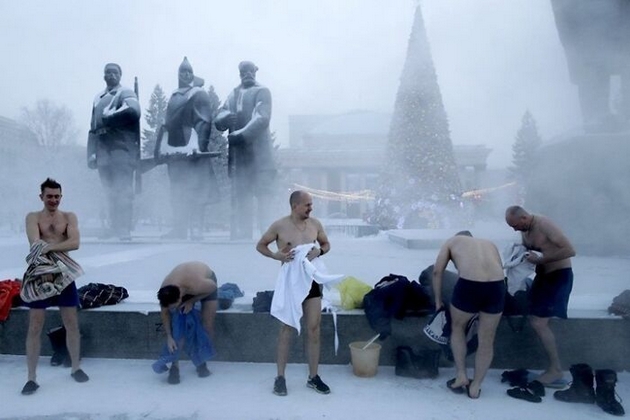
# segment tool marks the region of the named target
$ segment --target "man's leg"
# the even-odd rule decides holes
[[[66,343],[71,361],[72,365],[71,372],[74,373],[80,369],[80,333],[78,324],[77,307],[59,307],[59,309],[63,324],[66,330]]]
[[[210,300],[202,302],[202,314],[201,312],[204,327],[210,338],[210,339],[214,341],[214,328],[218,304],[218,300]]]
[[[482,382],[492,361],[494,353],[494,341],[497,327],[501,318],[502,313],[494,314],[480,312],[479,316],[478,339],[478,346],[475,357],[475,365],[473,381],[469,384],[469,395],[475,398],[479,396]]]
[[[36,369],[41,350],[41,334],[45,320],[45,309],[29,309],[29,322],[26,343],[27,366],[28,370],[28,380],[36,382]]]
[[[549,325],[550,318],[544,318],[532,315],[529,315],[530,324],[538,336],[543,346],[549,361],[549,366],[545,372],[537,379],[543,384],[550,383],[563,377],[562,369],[557,348],[555,336]]]
[[[283,323],[280,328],[278,339],[277,354],[277,375],[284,377],[285,373],[286,366],[288,362],[289,350],[290,345],[292,336],[294,333],[294,328],[291,327]]]
[[[469,384],[469,380],[466,371],[466,362],[467,348],[465,328],[468,322],[474,314],[461,311],[451,304],[450,308],[452,327],[450,343],[456,368],[456,379],[454,383],[450,385],[453,388],[458,388]]]
[[[313,297],[305,300],[302,305],[305,316],[307,333],[307,352],[309,371],[309,377],[313,377],[318,374],[318,367],[320,355],[321,342],[320,337],[321,313],[321,297]]]

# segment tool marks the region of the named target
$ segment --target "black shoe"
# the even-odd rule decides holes
[[[509,396],[514,398],[523,400],[534,403],[540,403],[542,400],[541,396],[537,395],[530,389],[526,387],[515,387],[506,391]]]
[[[211,373],[208,368],[206,364],[207,363],[203,363],[196,368],[196,369],[198,376],[198,377],[202,378],[210,376]]]
[[[54,352],[52,356],[51,357],[50,362],[51,366],[60,366],[64,363],[66,356],[66,354],[61,352]]]
[[[81,383],[83,382],[87,382],[89,379],[88,375],[81,369],[79,369],[73,373],[71,373],[72,378],[77,382]]]
[[[312,388],[317,392],[323,394],[329,394],[330,392],[330,388],[323,382],[319,376],[320,375],[316,375],[313,377],[308,379],[307,382],[306,386]]]
[[[170,368],[167,382],[170,384],[179,384],[180,382],[180,375],[178,366],[174,365]]]
[[[39,387],[39,386],[35,381],[29,380],[24,386],[21,392],[22,395],[30,395],[34,393]]]
[[[282,376],[277,376],[275,379],[273,392],[275,395],[282,396],[286,396],[287,394],[287,390],[285,378]]]

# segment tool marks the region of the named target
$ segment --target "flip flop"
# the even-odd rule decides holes
[[[456,377],[452,379],[448,380],[446,384],[449,389],[454,393],[460,395],[464,393],[467,387],[468,386],[464,385],[459,387],[452,387],[456,380]]]
[[[481,389],[479,389],[479,394],[478,392],[477,396],[473,397],[470,392],[470,386],[468,385],[466,386],[465,387],[468,398],[473,399],[477,399],[479,398],[481,393]]]
[[[563,379],[558,379],[549,383],[542,383],[544,387],[555,389],[563,389],[567,387],[568,387],[569,383],[567,380]]]
[[[539,381],[543,386],[547,388],[558,389],[562,389],[568,387],[569,383],[566,379],[561,378],[547,383],[541,382]],[[534,372],[528,372],[528,374],[527,379],[528,383],[538,379],[539,375]]]
[[[520,387],[516,387],[508,390],[506,392],[509,396],[514,398],[523,400],[534,403],[539,403],[543,400],[539,395],[534,395],[531,391],[526,388]]]

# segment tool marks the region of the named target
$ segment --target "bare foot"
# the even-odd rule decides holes
[[[553,370],[549,370],[544,372],[536,378],[536,379],[544,385],[553,383],[555,381],[559,380],[563,378],[563,373],[560,371]]]
[[[467,378],[463,379],[457,378],[453,378],[447,382],[447,386],[453,390],[457,390],[461,389],[463,393],[464,388],[469,385],[470,381]]]
[[[466,388],[467,390],[468,397],[472,399],[477,399],[480,397],[481,389],[479,386],[475,385],[474,386],[472,381]]]

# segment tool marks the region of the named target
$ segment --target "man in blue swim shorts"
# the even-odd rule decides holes
[[[573,276],[571,258],[576,254],[573,246],[558,226],[546,217],[529,213],[520,206],[511,206],[506,211],[505,217],[506,223],[516,231],[521,231],[523,245],[527,248],[542,254],[532,252],[527,256],[527,260],[536,265],[536,273],[530,293],[530,323],[540,339],[549,360],[549,367],[536,379],[546,386],[561,379],[563,375],[554,333],[549,326],[549,320],[553,317],[566,319],[568,302],[573,283]]]
[[[435,296],[436,312],[443,306],[442,297],[442,278],[448,263],[452,261],[458,271],[459,278],[454,288],[450,306],[452,325],[450,342],[456,368],[456,377],[447,382],[447,387],[452,391],[460,394],[466,392],[469,397],[475,399],[480,396],[482,382],[492,361],[494,353],[494,337],[503,312],[506,288],[501,258],[495,245],[490,241],[473,237],[469,231],[462,231],[446,241],[441,248],[434,265],[433,278],[433,289]],[[467,347],[465,329],[467,324],[475,314],[479,314],[478,345],[475,357],[474,374],[472,381],[467,376],[465,360],[467,352]]]
[[[65,263],[65,267],[72,273],[71,283],[66,285],[60,293],[47,298],[29,300],[26,304],[29,308],[29,322],[26,343],[26,351],[28,371],[28,380],[21,392],[24,396],[32,394],[39,388],[36,377],[36,370],[41,348],[41,334],[46,318],[46,308],[53,306],[59,307],[59,311],[67,334],[66,343],[72,364],[71,375],[76,382],[85,382],[89,380],[88,376],[80,367],[80,337],[77,312],[79,304],[79,298],[74,279],[83,273],[80,267],[66,254],[70,251],[78,249],[80,244],[80,237],[77,217],[74,213],[59,210],[62,193],[61,184],[49,178],[40,185],[40,198],[43,203],[43,210],[29,213],[26,217],[26,232],[31,248],[39,243],[44,245],[39,250],[41,258],[53,258]],[[30,271],[30,265],[23,281],[37,281],[36,271]]]

